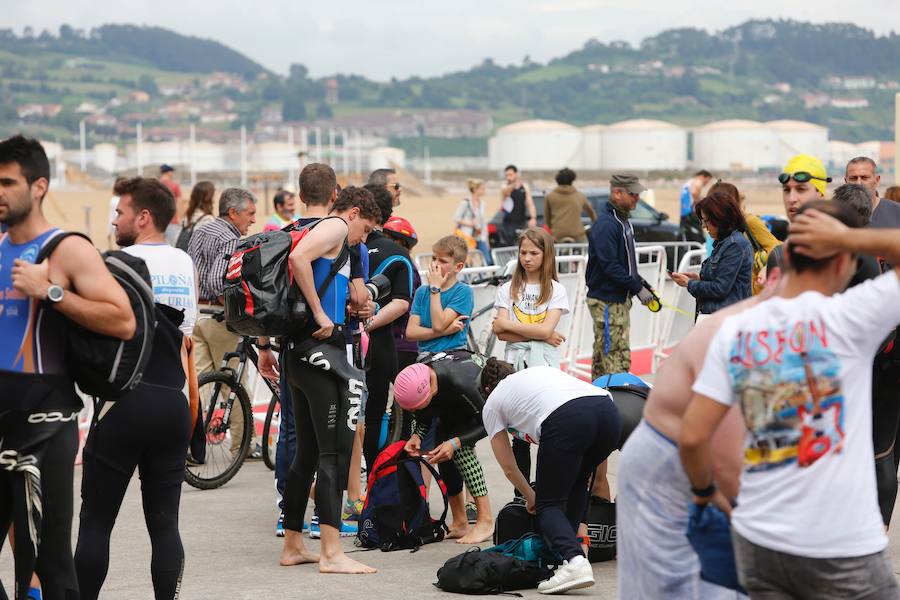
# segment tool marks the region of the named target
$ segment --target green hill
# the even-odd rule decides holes
[[[58,34],[28,32],[18,37],[10,30],[0,30],[0,134],[25,128],[69,140],[81,117],[72,112],[81,102],[112,103],[103,112],[119,118],[140,112],[145,122],[178,127],[201,116],[167,114],[162,108],[178,100],[201,104],[204,111],[221,110],[231,115],[212,128],[254,127],[264,109],[280,110],[285,120],[295,121],[382,111],[464,108],[489,112],[497,125],[528,118],[558,119],[581,125],[635,118],[664,119],[688,126],[725,118],[806,120],[830,127],[832,138],[856,142],[871,139],[893,139],[893,97],[900,88],[900,35],[878,35],[849,23],[812,24],[786,20],[756,20],[716,32],[684,28],[664,31],[633,46],[624,42],[589,40],[579,49],[541,65],[527,57],[518,65],[501,65],[488,58],[472,68],[429,78],[415,77],[378,82],[356,75],[336,74],[340,101],[335,105],[326,104],[326,78],[311,78],[305,65],[294,64],[287,77],[279,76],[219,42],[181,35],[161,28],[108,24],[85,33],[62,25]],[[62,103],[60,115],[21,123],[16,109],[27,103]],[[486,153],[484,138],[470,142],[440,144],[445,152]],[[239,83],[208,84],[212,72],[239,74]],[[114,139],[123,135],[119,130],[92,128],[92,135]],[[150,93],[150,102],[128,104],[136,89]],[[422,140],[391,142],[418,148]]]

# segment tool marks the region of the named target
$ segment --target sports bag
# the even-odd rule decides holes
[[[540,567],[546,567],[550,565],[560,565],[563,561],[562,557],[550,547],[543,537],[534,533],[528,533],[515,540],[510,540],[486,549],[485,552],[493,552],[518,559],[527,562],[536,564]]]
[[[537,531],[536,517],[528,512],[524,498],[516,497],[499,511],[495,520],[495,526],[493,536],[493,541],[496,546],[512,540],[518,540],[523,536]]]
[[[93,332],[67,319],[67,360],[71,375],[83,393],[106,400],[115,399],[129,392],[138,385],[151,354],[153,337],[157,326],[157,318],[150,275],[144,260],[122,251],[108,251],[101,255],[109,272],[126,293],[136,321],[135,333],[129,341]],[[77,232],[60,232],[47,241],[36,258],[36,263],[40,263],[51,255],[59,243],[67,237],[75,235],[90,240],[87,236]]]
[[[616,521],[615,504],[599,497],[591,496],[589,500],[587,515],[587,531],[589,543],[588,560],[593,563],[613,560],[616,555]]]
[[[388,446],[379,453],[368,479],[366,500],[358,520],[359,527],[357,545],[367,548],[379,548],[383,551],[406,549],[416,550],[424,544],[442,541],[448,529],[445,521],[448,510],[448,501],[446,487],[437,470],[429,463],[420,457],[409,457],[403,449],[407,441],[401,440]],[[440,489],[444,505],[440,519],[431,519],[421,465],[429,469]]]
[[[229,257],[225,275],[224,302],[225,324],[230,331],[244,336],[271,336],[294,335],[304,331],[310,318],[305,300],[293,277],[289,259],[291,253],[298,243],[317,225],[326,219],[321,219],[300,228],[294,222],[280,230],[260,233],[239,241],[235,250]],[[320,297],[349,259],[349,248],[345,242],[326,278],[317,290]]]
[[[539,583],[551,577],[552,571],[544,567],[495,552],[481,551],[477,546],[449,560],[436,572],[438,580],[434,585],[443,591],[467,594],[503,594],[511,590],[536,588]]]

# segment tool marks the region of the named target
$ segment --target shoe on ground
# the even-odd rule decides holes
[[[590,562],[584,556],[577,556],[570,561],[564,561],[562,566],[556,570],[552,577],[538,585],[538,589],[541,594],[561,594],[572,590],[581,589],[593,586],[595,582]]]
[[[339,537],[355,537],[358,533],[358,527],[356,522],[346,522],[342,521],[339,533]],[[312,539],[320,539],[321,533],[318,516],[314,516],[309,527],[309,537]]]
[[[476,506],[474,502],[467,502],[465,506],[467,520],[469,524],[475,524],[477,521],[477,511]]]
[[[281,513],[277,521],[276,526],[276,537],[282,538],[285,537],[284,519],[284,515],[285,514]],[[309,531],[309,524],[304,521],[302,527],[302,531]]]
[[[247,454],[246,460],[263,460],[263,454],[261,445],[256,444],[254,448]]]
[[[351,502],[348,498],[345,502],[342,514],[342,520],[347,521],[358,521],[358,519],[364,506],[364,499],[359,499]]]

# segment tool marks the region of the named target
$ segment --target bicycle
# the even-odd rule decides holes
[[[257,342],[252,337],[241,337],[234,352],[225,353],[220,370],[201,374],[199,378],[201,416],[206,437],[206,456],[202,463],[195,460],[186,461],[185,480],[192,486],[199,489],[214,489],[222,486],[236,475],[250,451],[254,422],[250,397],[242,382],[248,360],[258,367],[259,355],[254,347]],[[272,395],[267,411],[262,440],[264,462],[270,469],[274,469],[272,423],[280,412],[280,398],[277,384],[262,378]],[[233,431],[231,417],[235,409],[239,410],[243,418],[243,426],[240,431]],[[210,315],[219,322],[225,320],[223,311],[201,309],[201,313]],[[229,360],[238,359],[237,368],[229,366]],[[274,438],[277,440],[277,422]]]
[[[483,332],[483,344],[476,340],[471,323],[473,323],[479,318],[495,308],[495,303],[491,302],[479,309],[474,311],[469,320],[470,325],[467,329],[467,340],[468,350],[488,357],[492,355],[497,339],[491,327],[486,327]],[[469,285],[487,284],[494,287],[498,287],[511,280],[512,274],[506,275],[498,275],[472,280]]]

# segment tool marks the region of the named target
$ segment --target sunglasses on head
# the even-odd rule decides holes
[[[781,173],[778,177],[778,181],[783,185],[787,184],[792,178],[798,183],[806,183],[813,179],[827,182],[828,183],[832,182],[832,178],[828,177],[823,178],[815,176],[808,172],[802,171],[791,173]]]

